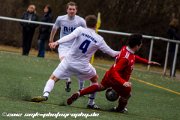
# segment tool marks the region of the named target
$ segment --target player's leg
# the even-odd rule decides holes
[[[32,98],[32,101],[37,102],[46,101],[48,98],[50,93],[53,89],[55,84],[59,79],[63,79],[69,77],[71,73],[67,72],[70,71],[66,68],[68,68],[66,63],[65,62],[61,62],[50,77],[48,81],[47,81],[43,91],[43,96],[40,96]]]
[[[38,96],[31,99],[31,101],[36,102],[47,101],[50,93],[54,87],[55,84],[59,79],[52,74],[49,79],[46,83],[46,84],[43,91],[43,96]]]
[[[95,92],[91,94],[90,94],[89,98],[88,105],[87,107],[93,109],[99,109],[99,108],[95,103],[94,101],[95,97],[97,91],[102,91],[108,88],[108,82],[107,84],[108,81],[107,72],[101,82],[102,83],[97,85],[99,86],[95,85],[97,86],[93,85]],[[95,83],[97,82],[93,82],[91,83]],[[94,89],[92,88],[91,88],[92,90]],[[97,79],[96,77],[95,79]],[[91,80],[92,82],[92,79]]]
[[[58,49],[59,57],[60,61],[62,61],[66,55],[67,53],[67,51],[71,48],[63,47],[59,47]],[[70,88],[71,82],[71,78],[69,77],[65,79],[66,81],[65,91],[68,92],[72,91],[71,90],[71,86]]]
[[[79,84],[79,90],[81,90],[85,87],[84,86],[85,81],[83,80],[78,79],[80,80],[78,80]]]
[[[128,100],[130,97],[131,91],[131,87],[126,87],[122,86],[121,82],[115,79],[115,77],[110,74],[107,73],[109,72],[107,72],[103,79],[101,83],[102,85],[108,88],[108,87],[112,87],[112,89],[113,89],[120,95],[119,102],[118,106],[113,108],[112,111],[120,112],[122,113],[127,111],[126,107]]]
[[[67,104],[70,105],[71,104],[80,97],[84,95],[91,94],[98,91],[104,90],[103,86],[101,86],[101,85],[97,83],[97,78],[98,78],[96,74],[91,80],[92,80],[91,83],[92,81],[92,85],[81,90],[75,93],[69,98],[67,100]]]
[[[92,82],[91,86],[85,88],[80,91],[79,91],[75,93],[67,100],[67,104],[69,105],[73,103],[77,98],[78,100],[78,97],[80,97],[84,95],[91,94],[98,91],[102,91],[109,87],[108,85],[109,85],[108,81],[107,78],[108,80],[107,74],[107,72],[101,82],[101,84],[97,84],[99,83],[97,81],[98,77],[96,74],[92,79],[91,77],[91,82]]]
[[[97,76],[95,68],[90,64],[86,64],[83,66],[74,67],[74,70],[75,68],[78,72],[77,73],[78,78],[82,80],[90,80],[92,84],[98,84],[98,76]],[[95,98],[95,93],[93,93],[93,94],[89,100],[88,105],[89,108],[95,109],[100,108],[96,105],[95,104],[94,100]],[[73,103],[71,102],[73,102],[81,95],[80,92],[82,91],[78,92],[74,94],[67,100],[67,104],[69,105]],[[91,91],[90,89],[86,89],[87,91],[85,92],[90,93]],[[96,87],[97,86],[99,85],[95,85],[95,89]]]
[[[52,74],[49,79],[46,83],[46,84],[43,91],[43,96],[47,98],[49,97],[49,95],[54,87],[55,83],[59,80],[57,77]]]
[[[122,89],[123,92],[121,92],[121,97],[119,99],[119,103],[117,109],[120,111],[124,112],[126,106],[127,106],[129,98],[131,97],[131,87],[123,87],[123,91]]]
[[[80,97],[84,95],[91,94],[98,91],[102,91],[111,86],[108,85],[111,85],[107,82],[109,82],[108,79],[109,79],[108,75],[107,71],[104,77],[101,82],[101,84],[98,84],[97,80],[98,82],[98,76],[96,75],[90,79],[92,83],[91,86],[85,88],[80,91],[75,93],[67,100],[67,104],[69,105],[73,103],[77,98],[78,100],[78,97]]]
[[[118,112],[122,113],[127,112],[127,108],[126,107],[128,103],[128,101],[131,96],[131,87],[118,87],[114,88],[113,86],[113,89],[116,89],[114,90],[120,94],[119,102],[118,100],[118,106],[113,108],[112,110]]]

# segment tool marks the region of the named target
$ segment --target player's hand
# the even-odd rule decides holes
[[[57,45],[58,47],[59,43],[57,42],[53,42],[48,44],[50,45],[48,46],[52,49],[55,49]]]
[[[131,87],[132,83],[131,85],[131,82],[126,82],[122,85],[125,87]]]
[[[160,67],[161,64],[157,62],[151,61],[148,63],[151,65],[159,65]]]

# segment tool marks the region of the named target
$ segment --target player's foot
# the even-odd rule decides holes
[[[129,112],[128,111],[126,107],[123,109],[118,109],[118,107],[115,107],[110,110],[113,112],[125,113]]]
[[[87,108],[92,109],[101,109],[95,104],[91,105],[87,105]]]
[[[32,102],[38,102],[47,101],[48,99],[48,97],[46,96],[38,96],[31,99]]]
[[[66,84],[65,90],[66,92],[70,92],[71,90],[71,86],[70,88],[71,81],[67,81]]]
[[[75,101],[78,99],[79,95],[78,91],[77,93],[73,94],[70,98],[67,99],[67,104],[70,105]]]

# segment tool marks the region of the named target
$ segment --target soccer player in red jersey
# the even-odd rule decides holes
[[[129,37],[129,41],[127,46],[125,46],[121,49],[120,53],[116,58],[116,62],[112,66],[105,74],[105,75],[100,84],[97,83],[90,86],[74,94],[67,100],[67,104],[69,105],[71,104],[77,99],[81,96],[92,93],[98,91],[102,91],[108,88],[111,88],[115,90],[119,95],[119,102],[118,106],[113,108],[113,111],[121,112],[122,113],[126,111],[127,111],[126,107],[129,97],[130,99],[131,93],[131,82],[129,82],[130,76],[133,70],[135,61],[136,62],[138,62],[146,64],[155,65],[160,65],[159,63],[151,61],[149,61],[134,54],[137,51],[141,48],[142,44],[142,39],[143,39],[141,34],[134,34]]]

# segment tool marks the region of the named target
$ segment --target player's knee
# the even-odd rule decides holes
[[[60,61],[62,61],[64,58],[64,56],[59,56]]]
[[[90,79],[92,83],[97,83],[98,81],[98,75],[95,75],[94,77]]]
[[[56,82],[59,80],[56,76],[52,75],[51,74],[50,79],[55,81]]]

